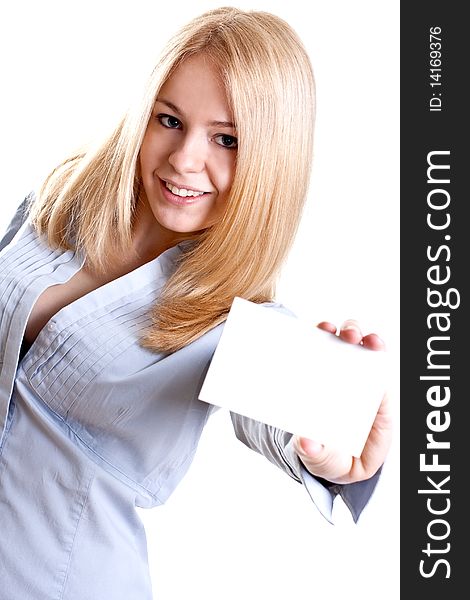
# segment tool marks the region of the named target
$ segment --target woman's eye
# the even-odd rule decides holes
[[[215,136],[216,143],[224,147],[231,149],[236,149],[238,146],[238,141],[236,137],[229,135],[220,134],[220,135]]]
[[[181,123],[180,122],[176,117],[169,115],[163,114],[159,114],[157,117],[159,121],[163,126],[168,128],[177,129],[181,127]]]

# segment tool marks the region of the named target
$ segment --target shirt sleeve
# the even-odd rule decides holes
[[[240,441],[253,450],[265,456],[269,461],[277,466],[299,483],[301,483],[320,512],[329,522],[333,524],[332,513],[334,499],[339,494],[350,511],[356,523],[372,494],[379,478],[381,469],[370,479],[351,484],[339,485],[314,476],[306,469],[295,451],[293,444],[292,434],[241,415],[231,412],[231,418],[236,436]]]
[[[30,192],[23,200],[18,207],[9,225],[0,240],[0,251],[10,243],[27,218],[29,213],[29,210],[34,199],[34,193]]]

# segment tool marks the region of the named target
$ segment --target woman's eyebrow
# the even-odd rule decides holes
[[[208,123],[208,126],[220,127],[225,128],[231,128],[236,129],[235,123],[228,121],[223,121],[213,120]],[[156,101],[164,104],[173,111],[179,114],[184,116],[184,113],[176,105],[169,101],[161,98],[157,98]]]

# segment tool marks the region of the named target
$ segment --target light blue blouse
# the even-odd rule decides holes
[[[0,259],[0,592],[1,600],[98,600],[148,600],[152,598],[144,528],[134,507],[150,508],[164,503],[190,466],[203,428],[215,407],[198,400],[198,393],[224,325],[218,326],[175,354],[154,353],[139,346],[139,337],[150,323],[149,310],[185,248],[177,245],[145,265],[89,293],[60,310],[43,328],[22,360],[20,350],[27,320],[36,299],[49,286],[67,281],[84,264],[81,254],[49,249],[25,219],[30,196],[19,209],[4,238]],[[314,478],[304,469],[292,447],[291,434],[232,413],[232,419],[237,437],[304,485],[318,508],[330,520],[333,497],[340,492],[356,520],[372,493],[377,478],[349,486],[331,486]],[[281,306],[270,302],[265,306],[283,310]]]

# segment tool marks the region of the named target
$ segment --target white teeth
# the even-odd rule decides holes
[[[174,194],[183,197],[188,197],[186,196],[195,197],[200,196],[204,194],[204,192],[202,191],[196,191],[184,189],[180,189],[173,185],[167,182],[165,182],[166,187]]]

